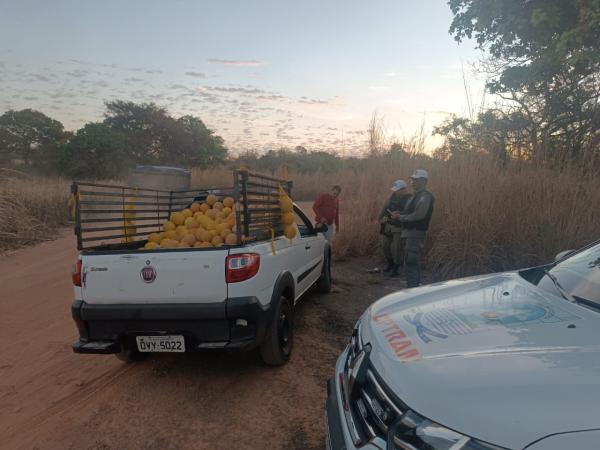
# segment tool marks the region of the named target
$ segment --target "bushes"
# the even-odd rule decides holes
[[[32,177],[0,169],[0,250],[16,247],[52,237],[56,227],[67,224],[68,219],[67,201],[69,194],[69,184],[65,179],[44,177]]]

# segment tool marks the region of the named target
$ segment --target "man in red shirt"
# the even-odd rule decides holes
[[[341,187],[338,185],[334,185],[330,193],[321,193],[313,204],[313,210],[316,215],[316,223],[328,225],[328,230],[325,234],[326,239],[330,242],[333,235],[333,225],[335,225],[335,231],[339,232],[339,195],[341,191]]]

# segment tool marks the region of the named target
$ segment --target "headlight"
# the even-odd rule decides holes
[[[398,449],[404,449],[451,450],[502,450],[502,448],[479,441],[451,430],[420,416],[412,411],[407,411],[399,422],[394,426],[390,427],[390,439],[393,434],[393,440],[394,446]]]

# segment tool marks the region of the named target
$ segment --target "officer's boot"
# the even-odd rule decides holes
[[[384,273],[387,273],[393,270],[394,266],[394,263],[391,261],[387,260],[386,265],[383,270]]]

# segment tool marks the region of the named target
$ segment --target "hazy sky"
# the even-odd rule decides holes
[[[338,150],[350,155],[364,149],[369,120],[375,109],[383,117],[388,136],[411,137],[424,121],[428,130],[450,113],[467,114],[467,108],[461,66],[465,68],[473,97],[480,96],[483,82],[472,75],[468,65],[479,57],[472,42],[458,45],[448,33],[452,15],[445,0],[414,0],[226,1],[91,1],[78,0],[14,1],[0,0],[0,114],[8,109],[35,108],[63,122],[67,129],[75,130],[85,123],[103,119],[104,101],[117,98],[141,102],[156,102],[175,116],[195,114],[224,138],[233,151],[303,145],[310,149]]]

